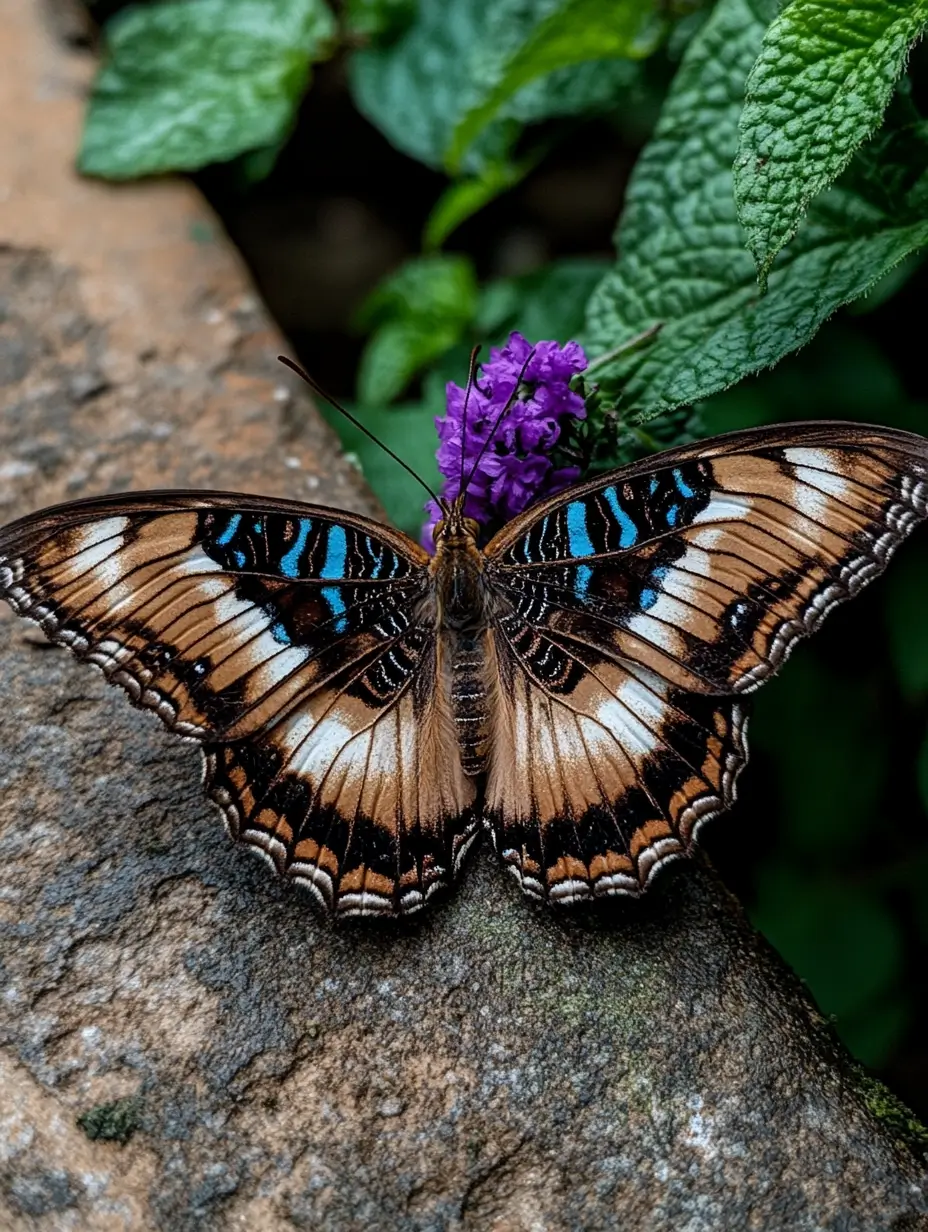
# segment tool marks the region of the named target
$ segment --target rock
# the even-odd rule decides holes
[[[915,1229],[928,1227],[924,1132],[898,1102],[852,1063],[797,981],[756,934],[708,866],[687,862],[641,904],[566,916],[531,906],[482,849],[471,859],[456,893],[417,920],[332,926],[229,839],[200,793],[197,749],[170,736],[94,674],[5,614],[0,621],[0,963],[0,1223],[5,1228],[482,1229],[510,1232],[532,1229]],[[0,205],[0,330],[7,382],[0,391],[1,497],[5,517],[59,499],[139,485],[216,486],[301,496],[371,512],[375,507],[328,431],[273,359],[282,347],[214,221],[189,185],[164,181],[116,189],[76,179],[71,167],[89,61],[39,23],[40,6],[0,0],[4,39],[0,46],[0,171],[12,187]]]

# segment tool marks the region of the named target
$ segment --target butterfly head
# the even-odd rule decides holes
[[[435,525],[433,531],[433,539],[437,555],[443,548],[447,550],[472,548],[476,550],[480,531],[480,524],[475,520],[464,515],[465,494],[450,502],[444,500],[440,502],[442,517]]]

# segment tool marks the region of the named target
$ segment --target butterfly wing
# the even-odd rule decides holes
[[[701,823],[731,803],[737,775],[747,758],[740,698],[779,669],[796,640],[812,632],[828,612],[882,571],[899,542],[928,513],[928,442],[919,436],[885,429],[828,423],[787,426],[732,434],[650,458],[554,497],[506,527],[487,547],[487,578],[494,595],[501,708],[486,797],[497,846],[528,892],[567,900],[603,894],[639,893],[660,864],[687,851]]]
[[[268,854],[280,872],[307,885],[326,908],[348,915],[415,910],[451,876],[475,832],[472,784],[462,772],[437,660],[427,555],[407,537],[365,519],[319,507],[232,494],[165,492],[77,502],[34,514],[0,531],[0,594],[21,614],[36,620],[50,638],[97,665],[140,706],[154,711],[170,729],[203,744],[209,792],[223,810],[232,834]]]

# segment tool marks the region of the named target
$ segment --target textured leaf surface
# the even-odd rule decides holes
[[[528,36],[566,6],[564,0],[492,0],[420,0],[416,20],[393,45],[355,53],[350,64],[350,81],[357,106],[398,148],[432,167],[443,167],[455,134],[470,114],[487,103],[490,91],[498,91],[492,108],[457,141],[457,169],[476,176],[488,162],[502,162],[524,124],[549,118],[601,110],[615,104],[637,75],[628,61],[612,59],[615,42],[595,44],[582,55],[550,40],[544,67],[528,73],[520,71],[503,85],[505,66],[520,53],[520,38]],[[645,0],[623,0],[623,4],[642,11]],[[557,60],[558,46],[567,59]]]
[[[659,321],[664,327],[652,344],[606,368],[603,376],[623,384],[622,408],[642,420],[721,390],[805,344],[837,307],[860,296],[909,253],[928,242],[923,168],[928,150],[924,130],[901,105],[899,123],[862,150],[839,185],[815,202],[796,239],[774,262],[766,297],[758,297],[754,268],[735,210],[732,174],[745,81],[761,47],[771,8],[748,0],[723,0],[689,46],[654,136],[641,156],[629,186],[626,208],[617,233],[618,262],[591,298],[586,339],[593,355],[604,354]]]
[[[118,179],[176,170],[190,170],[255,149],[275,146],[286,136],[309,80],[310,62],[328,54],[335,31],[334,19],[322,0],[187,0],[129,8],[107,25],[107,57],[94,85],[78,164],[84,173]]]
[[[928,4],[923,0],[794,0],[767,31],[759,57],[748,79],[746,102],[740,122],[741,143],[735,165],[735,190],[741,219],[762,281],[778,252],[795,233],[811,199],[831,183],[847,165],[855,150],[878,127],[912,45],[928,20]]]

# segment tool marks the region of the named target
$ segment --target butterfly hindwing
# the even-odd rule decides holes
[[[562,902],[603,894],[637,894],[660,864],[686,851],[701,824],[731,803],[736,778],[745,761],[744,716],[738,701],[685,693],[652,671],[635,664],[617,665],[578,645],[529,629],[514,617],[501,620],[495,635],[501,681],[499,718],[487,786],[487,811],[499,853],[528,893]]]
[[[282,872],[306,885],[325,908],[348,914],[385,914],[418,910],[435,890],[449,883],[478,830],[474,783],[463,774],[443,692],[435,678],[435,632],[415,624],[386,650],[341,672],[292,711],[249,740],[206,747],[209,791],[226,815],[231,832],[262,849]]]
[[[486,794],[498,846],[524,883],[555,898],[640,890],[663,860],[688,848],[698,822],[729,804],[745,753],[739,694],[755,688],[782,664],[796,640],[814,630],[826,613],[880,572],[903,537],[927,514],[928,444],[912,434],[835,423],[743,432],[663,454],[553,497],[506,527],[487,548],[487,577],[497,603],[497,650],[502,690],[513,713],[496,730],[531,731],[531,737],[497,741]]]
[[[221,493],[152,493],[64,505],[16,522],[0,534],[0,591],[18,612],[38,621],[50,638],[97,665],[139,705],[154,710],[171,729],[204,743],[210,793],[222,806],[233,834],[269,854],[281,872],[308,884],[327,907],[346,913],[413,910],[448,879],[475,830],[472,786],[462,773],[441,689],[436,687],[434,627],[428,616],[427,556],[406,537],[360,518],[310,506]]]

